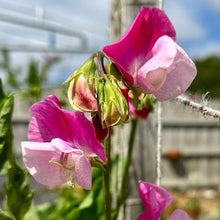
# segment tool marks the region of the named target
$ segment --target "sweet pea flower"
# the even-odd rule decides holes
[[[138,118],[138,119],[145,120],[148,116],[151,111],[153,111],[153,102],[152,104],[150,103],[146,103],[146,100],[141,99],[144,97],[137,97],[139,103],[140,102],[142,101],[141,106],[141,108],[136,109],[133,104],[133,100],[132,99],[129,95],[128,92],[130,91],[127,89],[121,89],[121,92],[126,99],[129,105],[129,115],[132,115]],[[145,103],[142,102],[145,101]]]
[[[151,111],[151,110],[145,107],[143,107],[143,108],[139,110],[135,109],[132,103],[132,99],[130,98],[128,99],[129,107],[129,114],[132,115],[133,115],[138,118],[143,120],[146,119]]]
[[[140,12],[126,32],[119,41],[114,44],[106,46],[103,49],[104,54],[110,58],[118,67],[124,77],[137,91],[149,94],[154,94],[158,100],[169,100],[174,98],[183,93],[188,88],[195,77],[197,72],[195,65],[183,50],[175,43],[176,39],[175,29],[164,12],[157,8],[152,8],[142,7]]]
[[[139,193],[142,201],[146,209],[146,212],[145,212],[138,217],[137,220],[158,220],[160,217],[162,212],[172,201],[172,197],[170,193],[165,189],[156,185],[150,183],[144,182],[140,180],[139,183]],[[190,220],[190,218],[187,213],[182,210],[178,209],[176,209],[167,220]]]
[[[96,140],[95,130],[89,120],[80,112],[69,112],[62,110],[56,95],[51,95],[41,101],[34,104],[30,107],[29,111],[33,116],[30,122],[28,130],[28,141],[21,142],[23,155],[23,160],[26,167],[32,176],[40,183],[46,185],[59,185],[72,180],[74,177],[76,183],[80,186],[86,189],[91,189],[91,167],[90,158],[98,157],[105,162],[107,159],[104,152],[104,149],[97,139]]]

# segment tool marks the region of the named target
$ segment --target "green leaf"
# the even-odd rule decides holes
[[[13,103],[14,99],[12,93],[5,95],[3,90],[1,80],[0,81],[0,132],[0,170],[2,169],[4,165],[7,160],[11,155],[12,151],[12,131],[11,124],[13,107]]]
[[[10,213],[5,212],[0,209],[0,219],[3,220],[15,220],[8,214]]]
[[[93,191],[90,191],[87,196],[82,202],[79,207],[79,209],[83,209],[87,208],[91,206],[93,202]]]
[[[51,219],[51,217],[50,219],[51,215],[57,212],[58,208],[57,204],[54,202],[50,203],[46,203],[42,204],[37,207],[36,206],[38,216],[39,218],[39,220],[44,219],[49,219],[47,220]],[[27,220],[29,220],[28,218]]]
[[[21,220],[29,209],[30,208],[33,196],[33,193],[31,192],[27,183],[27,171],[22,169],[13,161],[13,162],[8,163],[8,174],[7,172],[8,178],[8,184],[5,188],[6,198],[6,206],[7,210],[11,212],[17,220]]]
[[[36,220],[47,219],[47,215],[45,218],[39,218],[36,206],[34,204],[33,202],[30,208],[24,217],[24,219],[22,220],[31,220],[29,219],[33,220]]]

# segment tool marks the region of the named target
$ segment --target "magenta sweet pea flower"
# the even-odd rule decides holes
[[[82,187],[86,189],[91,189],[91,166],[90,159],[94,157],[98,157],[105,162],[107,159],[104,152],[104,149],[97,139],[96,140],[95,130],[89,120],[80,112],[68,112],[61,109],[57,96],[51,95],[39,102],[32,105],[29,110],[33,117],[30,122],[28,132],[28,137],[29,141],[22,142],[23,162],[30,173],[39,183],[46,185],[59,185],[72,180],[72,178],[75,178],[75,182]]]
[[[102,49],[105,55],[112,59],[121,71],[121,73],[134,88],[141,92],[154,94],[158,100],[167,100],[172,99],[183,93],[190,85],[196,75],[196,67],[192,61],[183,50],[175,43],[176,37],[174,28],[170,21],[163,11],[157,8],[150,8],[142,7],[140,12],[126,32],[119,41],[114,44],[106,46]]]
[[[162,212],[172,201],[172,197],[170,193],[165,189],[156,185],[150,183],[144,182],[140,180],[139,183],[139,191],[141,199],[146,209],[146,212],[145,212],[138,217],[137,220],[158,220],[160,217]],[[190,220],[190,218],[187,213],[182,210],[176,209],[172,214],[167,220]]]

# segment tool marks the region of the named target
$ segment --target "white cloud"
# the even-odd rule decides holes
[[[166,1],[165,4],[165,11],[168,16],[173,24],[175,28],[177,33],[177,37],[178,41],[180,41],[184,42],[184,41],[200,39],[205,37],[207,33],[205,28],[197,21],[193,14],[183,3],[179,1],[172,0],[170,1]]]
[[[189,53],[193,59],[201,59],[205,58],[209,56],[220,56],[220,42],[208,42],[206,43],[201,46],[202,45],[197,45],[193,47],[189,50]]]

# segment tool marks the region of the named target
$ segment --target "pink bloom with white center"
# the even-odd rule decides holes
[[[183,50],[175,42],[176,38],[175,29],[164,12],[157,8],[152,8],[142,7],[140,12],[126,32],[119,41],[114,44],[106,46],[103,49],[104,54],[113,60],[113,61],[118,67],[123,75],[131,85],[139,91],[145,93],[151,93],[155,95],[158,100],[169,100],[174,98],[183,93],[188,88],[195,77],[197,72],[195,65]]]
[[[95,157],[100,157],[105,163],[107,159],[102,146],[96,138],[95,129],[87,118],[80,112],[68,112],[61,109],[57,96],[51,95],[41,101],[32,105],[29,110],[33,117],[30,122],[28,132],[28,141],[21,142],[23,155],[23,160],[26,167],[32,176],[40,183],[46,185],[59,185],[72,180],[74,177],[77,184],[86,189],[91,189],[91,164],[89,159]]]
[[[139,183],[139,193],[142,201],[146,209],[147,210],[136,219],[139,220],[158,220],[160,217],[162,212],[172,201],[172,197],[170,193],[165,189],[156,185],[150,183],[144,182],[140,180]],[[176,209],[167,220],[190,220],[190,218],[187,213],[182,210],[178,209]]]

